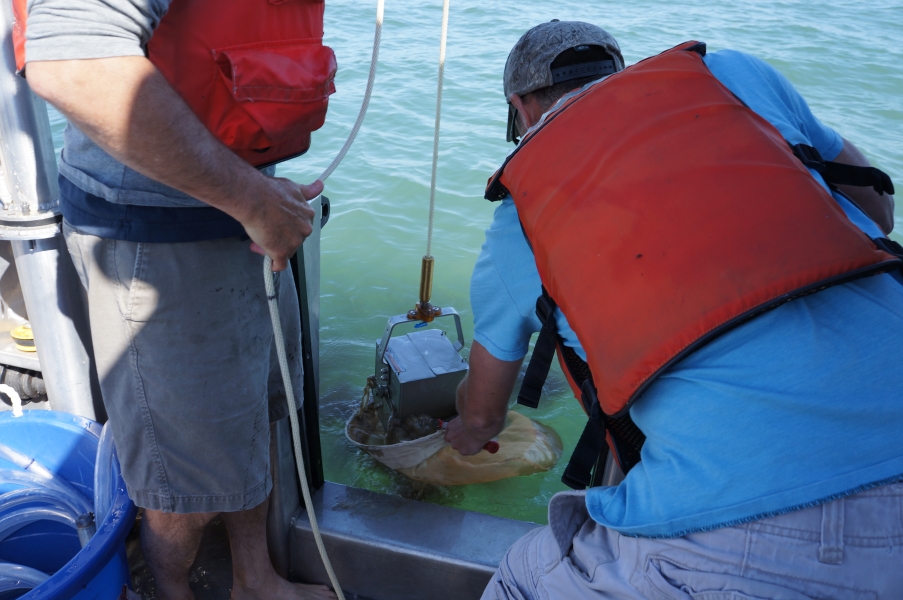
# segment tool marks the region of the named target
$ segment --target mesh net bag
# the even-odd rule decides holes
[[[430,418],[420,419],[420,431],[410,432],[400,437],[423,436],[394,443],[386,444],[387,439],[397,438],[390,422],[390,432],[386,432],[372,406],[352,416],[346,425],[346,435],[351,443],[387,466],[414,480],[435,485],[461,485],[487,482],[549,470],[555,465],[562,452],[562,442],[554,430],[513,411],[507,413],[505,426],[498,436],[499,450],[494,454],[484,451],[471,456],[463,456],[444,441],[444,431],[428,431]]]

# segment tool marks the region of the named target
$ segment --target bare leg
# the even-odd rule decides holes
[[[273,568],[268,552],[266,538],[266,519],[268,508],[268,499],[257,506],[245,511],[221,513],[228,529],[233,563],[233,577],[232,600],[323,600],[336,598],[335,594],[326,586],[291,583],[279,576]]]
[[[166,513],[146,509],[142,523],[141,536],[141,545],[150,570],[154,577],[156,596],[159,600],[194,600],[194,595],[189,586],[189,571],[196,555],[204,528],[218,513],[198,513],[186,514]]]

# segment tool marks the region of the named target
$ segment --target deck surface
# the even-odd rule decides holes
[[[192,567],[190,577],[190,586],[197,600],[230,600],[232,580],[231,555],[227,530],[222,519],[217,518],[208,525],[201,543],[198,555]],[[126,542],[132,588],[143,600],[156,600],[154,581],[141,550],[139,533],[141,512]],[[368,600],[352,594],[346,594],[346,600]]]

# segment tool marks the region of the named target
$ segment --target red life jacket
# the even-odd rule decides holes
[[[331,49],[322,45],[324,4],[322,0],[173,0],[147,47],[148,57],[204,124],[219,140],[252,165],[260,166],[284,160],[303,153],[310,147],[310,133],[323,125],[329,95],[334,92],[335,57]],[[26,65],[24,52],[26,0],[14,0],[16,23],[13,30],[18,70]]]
[[[627,68],[563,102],[523,139],[488,184],[486,199],[498,200],[510,192],[548,297],[563,311],[586,352],[593,394],[605,416],[620,418],[662,372],[718,335],[784,302],[837,284],[900,267],[900,259],[882,249],[849,220],[829,192],[818,183],[775,128],[747,107],[710,73],[702,59],[705,46],[693,41]],[[576,382],[578,398],[589,393]]]

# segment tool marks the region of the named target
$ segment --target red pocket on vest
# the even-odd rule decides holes
[[[316,40],[296,40],[275,45],[246,45],[213,51],[217,72],[208,114],[207,127],[233,151],[252,150],[262,154],[279,146],[296,146],[298,141],[309,138],[309,133],[321,127],[325,118],[328,96],[335,91],[333,79],[337,68],[333,51]],[[272,156],[277,160],[283,156]]]

